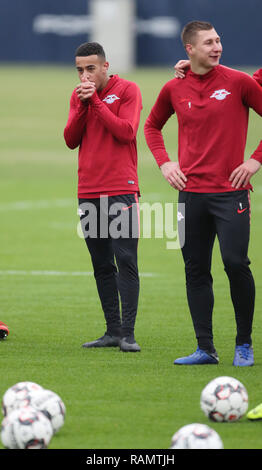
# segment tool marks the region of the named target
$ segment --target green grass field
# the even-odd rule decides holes
[[[67,410],[65,425],[51,441],[49,449],[168,449],[171,437],[180,427],[188,423],[199,422],[208,424],[220,434],[226,449],[261,449],[261,422],[250,422],[244,417],[237,423],[212,423],[203,415],[199,404],[201,391],[208,381],[217,376],[227,375],[235,377],[244,383],[249,393],[249,409],[262,401],[262,344],[261,331],[262,309],[262,220],[262,172],[253,178],[252,210],[250,256],[257,289],[253,337],[255,357],[255,366],[251,368],[236,368],[232,366],[234,350],[235,326],[227,279],[223,269],[217,244],[214,251],[213,270],[215,296],[214,323],[215,344],[220,357],[219,366],[175,367],[172,361],[178,356],[191,353],[196,346],[186,299],[183,261],[179,250],[166,250],[166,239],[142,237],[139,243],[139,264],[141,275],[141,292],[136,328],[136,338],[142,349],[140,354],[121,353],[118,349],[98,350],[84,350],[81,346],[83,342],[97,338],[104,333],[104,322],[93,278],[89,273],[93,269],[83,240],[77,236],[77,152],[66,148],[63,138],[63,131],[67,118],[71,91],[78,82],[74,67],[16,67],[2,65],[1,69],[0,110],[0,217],[1,221],[0,242],[0,319],[9,325],[10,333],[8,339],[0,343],[1,367],[0,397],[8,388],[19,381],[34,381],[62,396]],[[162,85],[174,75],[172,69],[147,69],[134,71],[125,77],[137,82],[141,88],[144,106],[138,138],[141,202],[176,202],[178,196],[164,180],[146,145],[143,135],[144,122]],[[261,139],[258,116],[251,112],[246,157],[250,155]],[[177,152],[176,117],[167,124],[164,132],[169,153],[175,160]]]

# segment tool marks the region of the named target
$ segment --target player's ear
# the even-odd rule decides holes
[[[192,44],[186,44],[185,47],[186,52],[189,57],[192,52],[192,48],[193,48]]]
[[[109,62],[105,61],[103,65],[103,66],[106,72],[107,70],[108,72],[109,66]]]

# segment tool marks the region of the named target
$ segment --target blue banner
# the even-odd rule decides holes
[[[166,22],[166,37],[164,37],[164,27],[161,35],[144,33],[137,35],[137,63],[147,65],[161,65],[172,64],[179,58],[186,58],[185,52],[181,42],[180,36],[183,26],[190,21],[198,20],[211,22],[221,37],[223,52],[221,63],[230,66],[262,66],[262,28],[261,24],[262,16],[262,0],[165,0],[157,1],[137,0],[137,15],[139,19],[147,20],[154,18],[158,22],[162,17]]]
[[[186,23],[193,20],[202,20],[211,22],[221,36],[224,49],[221,63],[231,66],[261,66],[262,60],[261,28],[262,8],[262,0],[132,0],[136,3],[135,35],[136,65],[172,65],[180,58],[186,58],[180,37],[181,31]],[[92,20],[89,10],[89,0],[0,0],[0,62],[71,63],[76,48],[79,44],[88,40],[92,26]]]
[[[84,23],[87,18],[87,0],[0,0],[0,61],[10,62],[29,62],[64,63],[68,62],[72,63],[72,59],[74,52],[78,45],[87,40],[86,24],[82,25],[82,30],[78,23]]]

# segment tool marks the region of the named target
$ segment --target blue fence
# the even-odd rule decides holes
[[[133,0],[136,5],[136,19],[135,23],[136,39],[136,64],[141,65],[167,65],[172,64],[179,58],[185,58],[185,53],[181,44],[180,35],[183,25],[194,19],[209,21],[214,24],[217,31],[221,36],[224,48],[222,63],[229,65],[249,66],[261,66],[262,60],[261,28],[262,8],[262,0]],[[89,13],[88,0],[0,0],[0,62],[28,62],[71,63],[74,52],[77,46],[89,38],[92,21]]]

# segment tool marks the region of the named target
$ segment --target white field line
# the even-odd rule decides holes
[[[78,202],[77,198],[60,198],[62,199],[39,200],[29,200],[0,203],[0,212],[17,211],[27,210],[42,209],[46,209],[60,207],[70,207],[77,206]],[[157,193],[148,193],[141,198],[141,202],[161,201],[161,194]]]
[[[93,276],[93,272],[76,271],[69,272],[65,271],[60,271],[38,270],[33,270],[29,271],[25,270],[0,270],[0,275],[3,276],[21,276],[19,275],[28,276],[73,276],[71,277],[78,276]],[[158,277],[157,273],[147,272],[138,273],[140,277]]]
[[[62,199],[40,200],[36,201],[31,200],[23,201],[19,201],[4,203],[0,204],[0,212],[26,210],[43,209],[47,209],[55,207],[69,207],[77,205],[77,200],[72,198]]]

